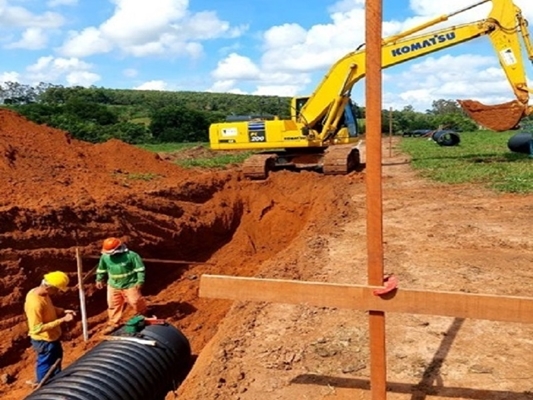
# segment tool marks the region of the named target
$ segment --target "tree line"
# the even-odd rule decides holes
[[[211,123],[224,121],[228,115],[277,115],[281,118],[290,118],[290,97],[183,91],[174,92],[99,88],[95,87],[68,87],[46,83],[33,86],[12,82],[0,84],[0,104],[16,111],[32,121],[67,131],[78,139],[96,143],[115,138],[132,144],[166,142],[208,142],[208,130]],[[441,125],[463,131],[476,130],[476,124],[463,113],[456,101],[441,99],[433,102],[432,108],[423,112],[417,112],[411,106],[392,111],[393,131],[399,133],[417,129],[434,129]],[[389,132],[389,110],[383,110],[383,132]],[[364,121],[365,107],[358,107],[357,112],[359,120]]]

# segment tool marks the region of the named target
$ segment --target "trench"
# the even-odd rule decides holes
[[[204,176],[198,183],[188,179],[184,184],[127,196],[118,201],[36,209],[20,207],[0,208],[0,267],[3,272],[0,282],[0,333],[5,339],[0,345],[0,374],[8,374],[15,382],[0,390],[3,399],[10,400],[8,395],[14,389],[23,390],[22,380],[33,378],[33,356],[27,336],[25,320],[22,314],[24,297],[28,290],[38,285],[44,273],[56,269],[65,271],[76,280],[75,248],[79,247],[83,256],[84,270],[88,271],[95,265],[101,241],[111,235],[123,238],[130,248],[146,259],[183,260],[194,262],[177,265],[146,261],[147,279],[144,289],[152,314],[178,327],[190,341],[193,355],[197,356],[213,336],[231,305],[228,301],[198,298],[199,277],[205,273],[250,276],[258,274],[263,263],[290,246],[304,230],[309,229],[343,208],[346,203],[345,179],[341,177],[326,177],[310,172],[295,173],[280,172],[263,182],[250,182],[241,179],[238,173],[216,174],[210,179]],[[90,337],[97,337],[106,320],[105,292],[96,289],[92,278],[85,286]],[[96,338],[85,344],[81,338],[81,322],[64,329],[67,365],[99,343]],[[72,289],[56,300],[61,307],[79,309],[77,290]]]

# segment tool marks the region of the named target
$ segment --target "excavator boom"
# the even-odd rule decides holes
[[[487,106],[472,100],[467,100],[458,102],[468,114],[482,126],[498,131],[511,129],[516,126],[520,119],[533,112],[528,105],[529,93],[522,53],[521,38],[528,55],[528,59],[533,60],[533,48],[527,27],[527,22],[522,16],[521,10],[510,0],[484,0],[450,14],[438,17],[424,24],[383,40],[382,55],[383,68],[388,68],[440,50],[464,43],[482,36],[488,36],[517,100],[499,105]],[[314,92],[300,112],[300,121],[309,126],[314,126],[324,119],[326,121],[319,136],[326,139],[335,127],[331,122],[335,121],[338,110],[335,103],[340,103],[344,97],[349,96],[354,84],[365,76],[366,50],[362,49],[348,54],[336,62]],[[414,34],[447,20],[452,16],[491,1],[492,9],[487,18],[474,22],[442,29],[414,36]],[[493,116],[498,114],[497,121]]]

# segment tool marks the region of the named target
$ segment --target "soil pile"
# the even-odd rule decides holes
[[[132,188],[153,188],[159,181],[167,179],[182,179],[187,175],[181,170],[163,161],[159,156],[116,140],[96,145],[73,139],[68,133],[45,126],[32,123],[14,112],[0,109],[0,183],[4,189],[0,205],[20,204],[26,206],[35,206],[77,202],[81,199],[109,197]]]
[[[486,105],[474,100],[458,100],[458,102],[468,115],[475,121],[483,127],[496,131],[504,131],[514,129],[524,116],[525,106],[516,100],[496,105]]]

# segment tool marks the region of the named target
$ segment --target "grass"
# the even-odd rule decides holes
[[[158,152],[171,152],[184,150],[200,146],[207,146],[207,144],[198,142],[199,143],[171,143],[149,144],[141,144],[137,146],[149,151]]]
[[[440,146],[433,141],[426,138],[402,138],[401,149],[411,155],[413,167],[421,172],[423,176],[445,183],[470,183],[481,184],[487,187],[501,192],[522,193],[533,193],[533,159],[529,158],[527,154],[513,153],[507,148],[507,140],[519,132],[515,131],[499,133],[486,131],[467,133],[460,133],[461,143],[457,146],[446,147]]]
[[[240,164],[254,152],[246,151],[231,153],[222,151],[213,155],[206,157],[199,156],[195,158],[190,158],[178,159],[175,163],[184,168],[224,168],[232,164]],[[208,143],[197,143],[173,143],[149,144],[137,145],[146,150],[160,153],[169,152],[178,152],[201,146],[206,148],[210,147]]]
[[[240,164],[253,153],[251,152],[245,151],[240,153],[230,154],[222,154],[218,156],[207,158],[203,158],[187,159],[179,160],[175,163],[185,168],[192,168],[196,167],[205,168],[223,168],[229,165],[234,164]]]

